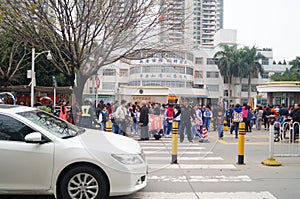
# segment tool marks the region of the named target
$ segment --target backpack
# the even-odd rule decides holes
[[[235,112],[234,110],[233,115],[233,121],[236,122],[242,122],[243,121],[242,112]]]

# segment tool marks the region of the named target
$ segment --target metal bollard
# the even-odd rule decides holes
[[[178,131],[172,131],[172,159],[171,163],[173,164],[177,164],[177,160],[178,148]]]
[[[238,145],[238,164],[244,164],[244,151],[245,129],[245,124],[244,122],[240,122],[239,124]]]

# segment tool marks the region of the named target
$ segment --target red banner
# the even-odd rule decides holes
[[[159,130],[163,128],[163,122],[162,124],[163,117],[161,116],[150,114],[149,117],[149,123],[150,131],[157,130]]]

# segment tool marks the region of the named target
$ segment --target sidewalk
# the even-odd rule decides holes
[[[245,144],[264,145],[269,145],[269,131],[265,130],[260,130],[252,129],[252,132],[246,132],[245,139]],[[229,131],[224,131],[224,135],[223,140],[220,140],[218,141],[224,144],[238,144],[238,139],[235,138],[235,133],[234,131],[231,135]],[[209,132],[209,137],[213,139],[217,139],[217,132],[215,131],[211,131],[213,132]]]
[[[252,132],[246,132],[244,143],[244,151],[245,165],[251,164],[250,169],[257,166],[261,167],[261,162],[269,158],[270,154],[270,135],[269,130],[263,130],[265,129],[260,130],[252,129]],[[288,143],[274,142],[274,150],[273,157],[284,166],[289,166],[293,167],[296,166],[300,169],[300,155],[294,155],[296,154],[278,156],[277,155],[281,150],[286,149],[292,150],[297,154],[300,154],[300,144],[298,140],[294,143]],[[228,158],[233,159],[237,162],[238,150],[238,139],[235,138],[235,134],[230,134],[230,131],[225,131],[223,140],[219,140],[216,131],[212,131],[208,133],[208,140],[211,142],[218,142],[224,146],[219,146],[225,153],[221,154]],[[236,157],[231,157],[227,154],[231,154],[234,153]],[[233,146],[229,148],[225,146]]]

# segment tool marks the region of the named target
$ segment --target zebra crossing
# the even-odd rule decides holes
[[[148,185],[155,185],[159,183],[160,187],[170,185],[167,183],[172,183],[172,186],[194,183],[221,183],[233,183],[237,182],[242,183],[250,183],[252,180],[249,176],[237,174],[237,175],[220,174],[220,171],[232,171],[239,170],[235,164],[229,164],[221,157],[215,156],[211,148],[213,144],[208,145],[197,143],[190,143],[188,142],[178,143],[178,152],[177,156],[178,160],[178,164],[171,164],[172,146],[172,139],[163,138],[159,140],[141,141],[140,144],[144,151],[148,165]],[[274,199],[275,197],[267,191],[240,192],[197,192],[196,190],[184,191],[174,191],[167,189],[161,192],[161,189],[155,190],[149,190],[147,188],[129,196],[132,199],[146,199],[150,198],[161,199],[185,199],[187,198],[192,199],[205,198],[209,199],[216,198],[229,199],[236,198],[259,198]]]
[[[177,156],[178,160],[178,164],[171,164],[172,143],[172,139],[163,139],[159,141],[153,140],[154,141],[140,142],[140,143],[146,155],[146,159],[148,163],[149,176],[148,180],[156,180],[162,178],[154,177],[150,174],[158,169],[176,170],[181,169],[196,170],[203,169],[212,170],[216,169],[221,170],[231,169],[236,169],[236,166],[233,164],[222,163],[223,157],[213,156],[213,152],[205,147],[205,145],[200,145],[196,143],[183,142],[178,144],[178,154]],[[225,177],[227,181],[231,180],[236,181],[240,179],[242,181],[252,181],[248,176],[243,177],[239,176],[235,176],[233,177]],[[197,179],[202,180],[204,176],[192,176],[193,180]],[[211,176],[212,181],[218,180],[218,176]],[[209,180],[209,176],[205,176],[205,180]],[[179,175],[177,179],[181,179]],[[223,179],[220,176],[219,180]],[[170,177],[171,180],[175,178]],[[163,179],[166,180],[166,178]]]

